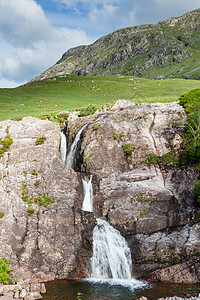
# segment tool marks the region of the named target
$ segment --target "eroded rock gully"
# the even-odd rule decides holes
[[[24,271],[36,274],[43,272],[47,278],[55,278],[82,277],[86,276],[87,266],[92,248],[92,234],[95,223],[95,217],[106,217],[112,225],[118,229],[127,240],[132,253],[134,277],[146,277],[166,281],[167,268],[171,268],[175,265],[180,271],[185,262],[196,270],[199,265],[198,258],[200,243],[200,231],[198,222],[194,222],[195,208],[193,201],[193,186],[199,176],[192,167],[179,166],[172,162],[164,165],[146,163],[150,153],[163,156],[173,151],[178,153],[182,139],[180,133],[169,125],[172,120],[184,112],[183,108],[177,103],[160,104],[142,104],[136,105],[122,101],[122,107],[115,106],[95,125],[90,123],[82,135],[79,151],[82,155],[83,162],[79,169],[82,174],[66,167],[62,164],[59,152],[60,136],[60,129],[57,124],[34,118],[25,118],[20,121],[7,121],[1,122],[0,137],[5,138],[7,127],[13,140],[10,151],[5,153],[1,159],[0,211],[4,211],[4,216],[0,220],[0,242],[1,256],[11,260],[14,267],[13,271],[23,276]],[[81,177],[85,174],[93,174],[94,208],[94,214],[81,211],[83,196],[83,189],[81,185]],[[69,124],[70,130],[78,131],[82,125],[98,117],[98,113],[92,116],[81,118],[72,118]],[[29,204],[21,199],[25,197],[36,199],[42,195],[52,200],[50,204],[40,206],[36,203]],[[123,150],[124,144],[132,145],[135,149],[129,156]],[[199,272],[190,272],[190,282],[196,282],[199,278]],[[35,145],[36,138],[43,135],[47,137],[43,145]],[[172,281],[176,281],[176,277],[171,275]],[[187,276],[183,276],[185,282]]]

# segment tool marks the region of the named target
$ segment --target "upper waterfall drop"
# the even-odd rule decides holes
[[[132,267],[131,252],[124,237],[105,220],[103,219],[97,219],[97,224],[94,230],[93,235],[93,255],[91,259],[91,278],[102,279],[110,279],[108,278],[117,279],[131,279]]]
[[[67,147],[67,141],[66,136],[63,131],[61,131],[61,135],[60,150],[61,156],[63,164],[65,164],[66,157]]]
[[[75,154],[79,140],[83,131],[91,122],[87,123],[86,123],[78,132],[71,146],[66,158],[65,165],[69,168],[73,168]]]
[[[75,154],[77,147],[77,145],[80,139],[82,133],[86,128],[88,125],[93,124],[99,121],[105,117],[107,115],[105,114],[98,117],[98,118],[93,121],[91,121],[82,126],[82,127],[78,132],[70,148],[69,152],[68,152],[66,157],[65,164],[68,168],[73,168],[74,162]]]
[[[93,196],[92,179],[92,175],[91,175],[89,180],[87,181],[83,179],[82,180],[85,193],[84,200],[83,199],[82,210],[84,211],[93,212]]]

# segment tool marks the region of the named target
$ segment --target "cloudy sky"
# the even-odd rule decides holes
[[[14,87],[24,83],[38,75],[47,68],[53,65],[62,55],[67,50],[72,47],[84,44],[90,44],[103,35],[110,33],[122,27],[133,26],[148,23],[156,23],[161,20],[182,15],[188,11],[196,9],[200,7],[200,0],[93,0],[0,0],[0,87]]]

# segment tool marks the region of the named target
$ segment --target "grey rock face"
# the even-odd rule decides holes
[[[34,118],[25,118],[20,121],[5,121],[0,123],[0,138],[4,138],[8,131],[13,141],[9,151],[5,152],[1,158],[0,181],[0,210],[3,216],[0,220],[0,242],[1,256],[9,259],[14,267],[13,274],[28,277],[40,282],[56,278],[81,278],[87,276],[87,266],[92,250],[92,234],[95,223],[95,217],[106,217],[111,225],[118,229],[126,239],[132,252],[133,272],[134,277],[143,277],[150,273],[149,278],[159,278],[163,281],[167,281],[166,277],[167,271],[159,271],[180,264],[180,274],[185,262],[196,270],[198,262],[197,254],[200,246],[199,223],[194,221],[196,209],[193,202],[193,187],[199,175],[193,168],[179,165],[177,159],[181,146],[183,132],[181,128],[173,128],[170,123],[180,115],[184,115],[184,110],[177,102],[165,104],[135,104],[120,100],[98,123],[88,124],[79,142],[76,157],[76,167],[82,174],[63,166],[59,152],[60,130],[58,124]],[[94,214],[81,211],[83,196],[82,176],[93,174]],[[73,141],[73,132],[77,132],[84,124],[94,120],[107,109],[94,115],[82,118],[71,118],[68,130],[68,145]],[[199,274],[190,271],[190,282],[199,280]],[[45,136],[46,140],[40,145],[35,144],[37,137]],[[151,163],[151,155],[159,161]]]
[[[4,212],[4,216],[0,220],[0,242],[1,256],[9,259],[15,267],[15,272],[22,277],[28,275],[23,273],[29,269],[33,274],[41,271],[47,274],[52,274],[57,277],[67,277],[75,268],[76,257],[81,255],[80,249],[84,248],[82,238],[85,227],[83,219],[87,219],[87,216],[82,216],[81,208],[81,196],[78,176],[72,169],[68,169],[62,165],[59,152],[60,136],[60,129],[58,124],[34,118],[25,118],[20,121],[9,121],[1,122],[1,138],[5,137],[7,127],[13,141],[10,150],[3,155],[1,159],[1,168],[0,177],[1,181],[0,190],[0,211]],[[35,141],[41,136],[45,136],[47,140],[41,145],[35,145]],[[92,233],[87,227],[88,236],[91,237]],[[50,202],[42,205],[42,201],[48,201],[49,198]],[[29,203],[22,200],[27,198]],[[37,198],[43,199],[38,203]],[[85,238],[87,241],[87,235],[85,234]]]
[[[200,239],[199,230],[195,225],[188,225],[194,219],[195,211],[193,200],[193,186],[197,179],[197,172],[190,167],[178,165],[176,159],[165,160],[172,152],[174,157],[178,156],[182,139],[182,128],[172,128],[171,121],[180,115],[184,115],[184,109],[176,102],[165,104],[140,104],[125,108],[119,111],[112,112],[99,122],[98,130],[94,130],[93,126],[88,126],[81,144],[81,150],[84,156],[83,160],[82,171],[93,174],[94,192],[94,212],[97,217],[106,217],[112,225],[118,229],[126,238],[132,251],[134,275],[140,277],[154,270],[172,265],[176,259],[182,261],[198,252]],[[147,163],[150,153],[160,158],[160,163],[151,164]],[[131,145],[135,151],[127,155],[123,149],[123,145]],[[180,243],[178,236],[183,231],[183,237]]]

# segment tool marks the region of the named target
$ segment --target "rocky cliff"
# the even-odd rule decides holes
[[[90,45],[77,47],[69,50],[63,54],[62,58],[52,67],[47,70],[33,80],[42,80],[50,77],[59,76],[63,76],[67,74],[84,75],[82,76],[93,75],[113,75],[118,74],[145,77],[153,79],[156,78],[164,78],[175,77],[199,79],[200,77],[199,59],[200,51],[200,29],[199,25],[200,21],[200,9],[190,12],[180,17],[162,21],[156,24],[145,25],[120,29],[108,35],[102,37],[94,43]]]
[[[29,276],[38,276],[42,273],[45,278],[70,278],[87,276],[87,266],[92,250],[92,234],[95,223],[95,217],[105,217],[126,239],[132,252],[133,268],[133,275],[140,278],[145,277],[151,280],[169,281],[165,274],[183,274],[179,276],[171,276],[171,281],[197,282],[200,278],[199,270],[200,224],[194,220],[196,209],[193,199],[193,187],[198,177],[198,172],[191,167],[180,164],[178,160],[183,131],[182,127],[172,128],[171,123],[178,115],[184,115],[184,110],[178,103],[158,104],[138,104],[119,100],[109,111],[105,108],[91,116],[81,118],[75,117],[70,120],[67,128],[68,140],[68,147],[81,126],[103,114],[105,116],[97,122],[87,126],[82,135],[78,147],[74,170],[63,166],[59,152],[60,130],[58,124],[34,118],[25,118],[20,121],[5,121],[0,123],[0,136],[2,140],[9,134],[13,141],[9,149],[1,157],[0,211],[2,212],[0,220],[0,242],[1,256],[9,259],[13,265],[13,274],[23,276],[24,272],[28,272]],[[94,214],[81,211],[84,194],[81,178],[93,174]],[[36,142],[44,136],[42,144]]]

